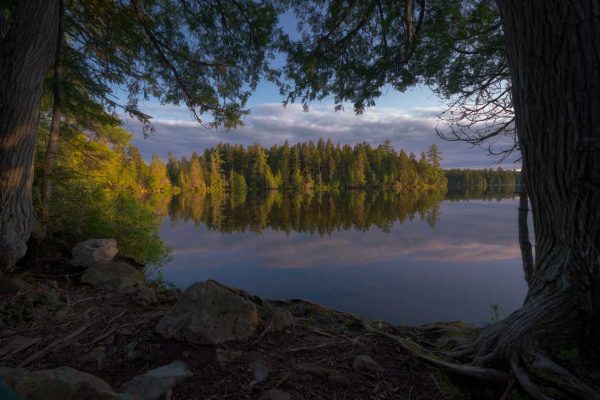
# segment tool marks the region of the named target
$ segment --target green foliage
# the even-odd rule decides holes
[[[158,265],[151,265],[144,270],[146,280],[150,286],[159,291],[164,290],[172,290],[176,288],[175,284],[164,277],[164,273],[162,268]]]
[[[240,124],[240,118],[248,112],[244,107],[251,92],[262,77],[276,78],[276,74],[268,65],[281,32],[277,25],[280,6],[276,2],[257,0],[238,2],[208,2],[157,0],[121,2],[90,0],[64,2],[64,80],[61,84],[64,94],[66,115],[77,115],[77,123],[91,122],[108,123],[97,119],[110,117],[111,113],[119,108],[126,114],[147,124],[151,117],[138,109],[138,102],[152,97],[158,98],[162,103],[185,104],[197,120],[207,125],[233,127]],[[115,87],[124,92],[125,96],[114,96]],[[118,97],[127,98],[122,103]]]
[[[229,182],[230,180],[230,197],[233,207],[244,203],[246,199],[247,191],[247,186],[246,181],[243,175],[232,170],[230,173]]]
[[[121,254],[132,257],[142,263],[160,264],[168,254],[168,250],[158,236],[158,226],[160,214],[156,212],[151,201],[147,201],[144,197],[146,181],[150,180],[155,186],[158,178],[162,179],[164,184],[170,185],[166,175],[166,168],[156,156],[150,168],[144,163],[136,148],[129,145],[130,135],[118,127],[105,127],[105,129],[94,133],[95,139],[91,141],[89,136],[83,133],[75,134],[66,141],[61,142],[57,156],[54,193],[50,206],[49,231],[54,242],[66,250],[79,241],[91,238],[116,238]],[[47,127],[42,125],[36,158],[43,159],[44,144]],[[36,193],[39,182],[40,169],[36,173]]]
[[[520,171],[504,170],[499,167],[495,170],[491,169],[484,170],[454,169],[446,170],[445,172],[449,186],[478,186],[484,188],[490,186],[504,186],[509,187],[514,191],[517,184],[520,183]]]
[[[208,187],[210,192],[240,191],[240,187],[245,187],[248,191],[257,192],[274,189],[310,190],[327,191],[343,188],[354,189],[394,189],[401,190],[446,187],[446,177],[440,165],[440,153],[435,146],[430,147],[427,157],[424,152],[419,162],[412,153],[409,158],[404,151],[396,152],[389,141],[374,148],[368,143],[360,143],[353,147],[349,145],[335,145],[329,140],[320,139],[317,144],[311,141],[307,143],[299,143],[290,147],[287,141],[281,146],[275,145],[267,150],[258,144],[247,147],[223,143],[205,151],[203,157],[194,153],[189,161],[184,157],[179,161],[170,153],[166,169],[173,186],[179,187],[184,191],[203,192],[202,164],[208,166]],[[244,184],[240,184],[243,177]]]
[[[344,102],[351,102],[358,113],[375,103],[375,99],[381,95],[384,86],[390,86],[401,92],[418,83],[426,83],[435,88],[444,96],[450,97],[488,78],[501,74],[507,75],[505,49],[496,3],[491,0],[469,0],[457,2],[438,0],[415,2],[412,8],[403,7],[392,1],[347,3],[341,0],[313,2],[308,7],[305,1],[289,0],[299,22],[300,38],[286,40],[282,46],[288,55],[284,73],[291,82],[281,86],[290,101],[308,102],[332,96],[340,109]]]
[[[154,155],[152,158],[148,168],[149,180],[148,185],[151,190],[156,191],[171,191],[171,183],[169,179],[166,166],[158,156]]]

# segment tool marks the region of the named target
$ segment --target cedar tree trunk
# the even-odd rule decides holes
[[[58,28],[59,0],[28,0],[17,2],[15,11],[11,18],[7,33],[0,41],[0,271],[9,271],[13,269],[18,259],[24,255],[27,249],[26,245],[31,233],[33,219],[32,200],[33,159],[38,123],[39,106],[45,75],[54,58]]]
[[[60,127],[62,116],[62,105],[63,63],[64,53],[63,49],[64,23],[64,10],[63,1],[59,0],[59,21],[55,59],[53,67],[53,83],[52,87],[53,93],[53,106],[51,123],[45,156],[41,195],[42,210],[41,221],[43,225],[43,233],[46,233],[48,224],[50,203],[53,185],[53,176],[55,165],[55,161],[60,133]]]

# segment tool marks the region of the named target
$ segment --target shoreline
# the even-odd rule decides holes
[[[0,379],[6,379],[5,368],[24,367],[28,372],[53,369],[67,366],[101,379],[117,392],[128,381],[156,368],[181,361],[191,370],[192,376],[174,386],[172,399],[227,398],[224,393],[238,393],[230,398],[257,398],[275,389],[295,399],[310,398],[373,398],[373,390],[384,398],[394,398],[400,387],[404,387],[419,398],[446,399],[445,392],[457,389],[446,374],[419,361],[390,341],[365,330],[362,321],[350,314],[333,310],[305,300],[266,300],[232,288],[223,287],[256,304],[259,313],[256,328],[247,339],[214,344],[200,344],[165,338],[156,333],[156,325],[182,297],[178,290],[158,290],[155,304],[142,304],[135,292],[119,293],[61,280],[35,279],[25,276],[25,280],[19,277],[21,287],[9,300],[3,295],[3,304],[10,304],[35,294],[33,311],[42,313],[11,328],[3,327],[0,345],[1,362]],[[274,330],[268,309],[284,309],[293,316],[293,322]],[[377,328],[392,333],[407,333],[411,328],[376,322]],[[266,368],[268,377],[255,384],[256,372],[253,367]],[[6,354],[6,346],[12,346],[11,351]],[[362,358],[367,360],[367,366],[361,364]]]

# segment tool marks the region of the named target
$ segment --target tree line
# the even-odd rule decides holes
[[[435,145],[430,146],[427,152],[422,152],[419,157],[403,150],[396,151],[389,141],[375,147],[365,142],[354,145],[333,144],[331,140],[319,139],[316,143],[312,141],[290,145],[287,140],[283,145],[276,145],[266,148],[259,144],[249,146],[221,143],[212,148],[207,149],[201,154],[194,152],[189,158],[185,156],[179,159],[170,153],[166,164],[157,156],[153,156],[149,167],[151,171],[148,179],[149,189],[157,189],[151,185],[163,184],[164,189],[172,188],[176,191],[216,192],[227,190],[234,192],[257,191],[276,189],[309,190],[386,188],[400,189],[446,187],[446,178],[440,164],[441,154]]]
[[[229,191],[235,195],[247,192],[278,189],[307,190],[370,189],[392,189],[399,190],[432,188],[452,186],[470,186],[484,188],[490,186],[507,186],[512,192],[520,181],[520,172],[501,168],[476,170],[466,169],[443,170],[441,166],[441,153],[436,145],[432,145],[418,157],[403,150],[396,151],[389,141],[375,147],[365,142],[353,146],[333,144],[331,140],[319,139],[316,143],[312,141],[290,145],[286,139],[284,145],[274,145],[267,149],[258,143],[247,147],[239,144],[221,143],[200,153],[194,152],[188,157],[178,158],[170,152],[166,163],[157,155],[152,156],[149,166],[145,164],[137,148],[130,146],[124,151],[140,177],[135,190],[147,191],[200,192],[216,192]]]
[[[480,170],[462,169],[450,169],[445,171],[448,182],[448,186],[471,186],[478,187],[503,186],[515,188],[515,186],[520,184],[521,180],[521,172],[513,170],[505,170],[500,167],[496,169],[484,169]]]

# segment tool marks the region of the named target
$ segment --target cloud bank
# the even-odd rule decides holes
[[[448,142],[441,139],[435,134],[435,127],[440,124],[437,114],[442,110],[430,108],[418,108],[406,110],[378,107],[374,107],[357,116],[352,110],[334,112],[333,108],[321,105],[314,106],[307,112],[303,112],[301,105],[293,104],[284,109],[280,103],[268,103],[253,107],[252,113],[244,119],[245,125],[235,130],[205,129],[187,116],[185,110],[179,107],[160,106],[153,123],[155,131],[147,140],[143,136],[141,126],[136,121],[128,120],[125,127],[134,133],[134,144],[138,146],[144,158],[149,159],[153,153],[165,158],[170,151],[178,156],[188,156],[194,151],[200,152],[221,142],[228,142],[246,145],[260,143],[267,147],[288,140],[290,144],[323,138],[330,138],[334,143],[347,144],[354,144],[366,141],[376,146],[389,139],[395,148],[418,154],[434,143],[442,150],[443,168],[494,168],[498,166],[496,158],[488,155],[486,151],[461,142]],[[502,166],[506,168],[515,168],[520,166],[507,159]]]

